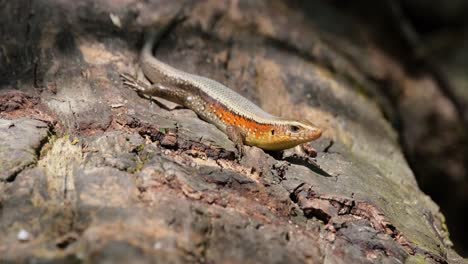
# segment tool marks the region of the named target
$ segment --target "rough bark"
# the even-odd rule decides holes
[[[0,261],[150,263],[156,260],[165,263],[201,262],[206,263],[457,263],[464,262],[452,248],[444,218],[436,204],[420,190],[400,148],[398,135],[382,113],[395,106],[382,93],[382,78],[393,73],[404,79],[411,79],[400,64],[373,42],[366,28],[324,1],[311,2],[269,1],[116,1],[0,0],[0,34],[2,38],[0,49]],[[143,34],[148,28],[161,26],[182,8],[188,18],[165,37],[156,53],[159,58],[178,68],[220,81],[277,115],[308,119],[326,130],[322,138],[312,144],[318,151],[317,162],[332,178],[292,160],[285,160],[254,147],[247,147],[241,162],[235,159],[236,149],[230,140],[212,125],[200,120],[191,110],[176,108],[170,111],[137,95],[120,82],[119,73],[135,73]]]

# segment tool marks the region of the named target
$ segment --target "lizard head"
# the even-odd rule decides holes
[[[320,129],[308,121],[291,121],[290,124],[284,126],[284,128],[283,132],[286,136],[291,138],[293,141],[297,141],[298,143],[299,144],[311,141],[317,139],[321,136],[322,132],[321,129]]]
[[[280,124],[276,124],[271,126],[266,132],[263,136],[263,140],[259,140],[255,145],[261,148],[268,150],[282,150],[294,147],[300,144],[308,142],[317,139],[321,136],[322,132],[318,127],[307,121],[285,121]]]

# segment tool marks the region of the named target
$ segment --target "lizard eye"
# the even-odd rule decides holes
[[[298,126],[293,125],[291,126],[290,127],[290,131],[296,133],[300,131],[300,127]]]

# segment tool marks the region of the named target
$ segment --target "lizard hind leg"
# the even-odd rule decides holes
[[[149,99],[154,99],[151,97],[158,97],[169,100],[180,105],[184,105],[185,99],[188,95],[187,92],[179,88],[171,86],[166,86],[162,84],[156,83],[150,85],[139,80],[135,77],[127,74],[120,74],[124,85],[135,91],[139,94]]]

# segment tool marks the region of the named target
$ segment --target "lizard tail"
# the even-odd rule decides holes
[[[153,51],[157,46],[161,40],[179,23],[186,19],[186,16],[182,14],[182,10],[174,16],[164,25],[158,30],[150,30],[145,38],[145,43],[141,52],[141,57],[143,57],[149,55],[153,56]]]

